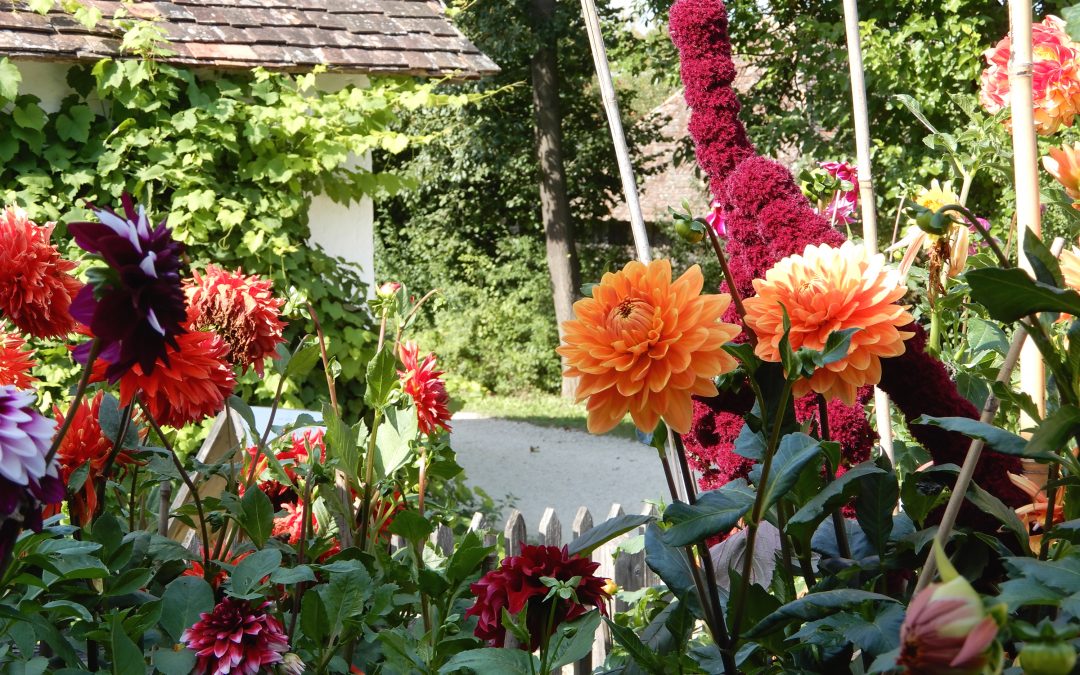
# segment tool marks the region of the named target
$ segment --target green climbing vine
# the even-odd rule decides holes
[[[371,319],[363,307],[366,291],[358,269],[309,243],[308,213],[313,195],[325,193],[340,204],[399,191],[407,184],[398,176],[370,171],[354,159],[370,152],[399,152],[418,140],[393,129],[399,111],[427,106],[463,106],[471,100],[468,96],[437,94],[434,83],[402,79],[374,79],[364,86],[324,89],[317,73],[297,75],[256,71],[203,73],[173,66],[151,58],[105,59],[91,65],[72,65],[66,76],[71,91],[55,113],[45,111],[36,97],[20,91],[21,75],[17,64],[0,58],[0,203],[23,206],[37,222],[56,220],[58,241],[67,240],[65,223],[87,218],[86,204],[114,204],[123,190],[134,192],[157,219],[166,218],[187,247],[193,269],[213,262],[272,278],[278,292],[287,296],[291,337],[313,331],[306,304],[310,302],[323,320],[344,405],[363,400],[363,367],[373,350]],[[60,344],[38,344],[43,371],[53,391],[70,383],[74,368]],[[303,381],[285,384],[285,401],[296,406],[313,402],[324,376],[317,371]],[[259,380],[249,373],[245,393],[263,398],[277,386],[276,374]]]

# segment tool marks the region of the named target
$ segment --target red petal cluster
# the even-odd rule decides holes
[[[266,602],[256,606],[250,601],[227,597],[210,612],[201,613],[201,619],[182,634],[181,641],[198,656],[196,671],[202,673],[255,675],[265,667],[282,662],[284,652],[288,651],[288,640],[281,623],[267,611],[272,603]]]
[[[74,262],[63,259],[55,245],[49,243],[55,223],[38,226],[19,207],[8,207],[0,212],[0,311],[24,332],[42,338],[63,336],[74,329],[75,323],[70,313],[71,301],[83,285],[69,273],[77,266]]]
[[[250,365],[261,377],[263,373],[265,357],[274,357],[277,345],[284,342],[282,332],[285,325],[280,318],[280,309],[286,300],[274,296],[272,282],[255,275],[245,276],[241,270],[229,271],[213,264],[208,266],[203,275],[193,270],[193,277],[183,282],[188,305],[188,320],[194,330],[212,330],[220,335],[230,347],[229,360],[245,372]]]
[[[62,482],[67,486],[73,473],[84,465],[88,465],[86,478],[82,486],[72,493],[71,507],[78,522],[86,524],[97,510],[98,500],[96,485],[114,444],[105,435],[99,423],[100,408],[104,395],[104,391],[99,391],[92,399],[83,401],[73,413],[74,417],[68,432],[61,441],[56,457]],[[114,460],[116,466],[128,465],[134,461],[129,453],[122,450]],[[66,417],[57,406],[53,408],[57,431],[62,426]]]
[[[685,97],[692,111],[689,129],[694,140],[699,164],[709,177],[711,190],[721,206],[728,233],[726,248],[737,288],[746,297],[754,294],[752,279],[759,278],[780,259],[803,251],[807,245],[839,246],[846,238],[813,210],[788,170],[778,163],[756,155],[737,116],[738,98],[730,86],[735,72],[727,30],[726,8],[721,0],[678,0],[670,10],[670,33],[680,55]],[[924,351],[925,340],[909,339],[903,356],[883,360],[881,386],[910,421],[922,415],[979,417],[975,408],[959,394],[941,363]],[[1017,472],[1017,460],[987,450],[981,458],[976,480],[1012,507],[1028,503],[1026,497],[1008,481],[1008,471]],[[967,438],[939,429],[915,426],[911,434],[930,451],[936,463],[956,462],[967,451]],[[699,402],[695,412],[695,429],[687,439],[707,436],[733,426],[730,418],[704,421],[717,414]],[[830,424],[834,433],[862,436],[871,431],[860,407],[844,416],[853,427],[845,430],[839,420]],[[714,482],[722,478],[719,471],[705,477]],[[722,408],[727,414],[741,415],[743,410]],[[701,435],[696,430],[700,424],[707,430]]]
[[[286,449],[276,452],[275,456],[286,474],[295,484],[299,477],[295,469],[297,465],[307,463],[309,456],[309,448],[317,451],[321,461],[325,461],[326,449],[323,437],[324,433],[323,429],[306,429],[301,433],[294,433],[291,437],[291,443]],[[272,477],[262,478],[267,473],[268,459],[259,453],[259,460],[252,470],[252,474],[258,481],[258,488],[264,492],[279,511],[286,502],[296,502],[299,498],[292,486],[282,483]],[[258,449],[253,445],[247,450],[251,457],[255,457]]]
[[[0,386],[12,385],[19,389],[28,389],[38,380],[28,373],[36,364],[33,359],[34,352],[26,347],[26,343],[19,335],[0,331]]]
[[[444,382],[439,378],[444,372],[436,370],[436,356],[430,352],[421,363],[418,358],[418,345],[414,342],[408,341],[399,345],[399,355],[405,370],[398,372],[403,389],[413,400],[417,408],[419,429],[421,433],[429,435],[439,428],[449,431],[451,414],[448,408],[449,397]]]
[[[235,384],[235,375],[227,359],[229,346],[215,333],[206,331],[190,331],[175,336],[177,347],[167,346],[165,359],[158,359],[152,371],[146,374],[140,364],[135,364],[120,378],[120,400],[122,405],[128,405],[137,393],[157,423],[179,428],[218,414],[224,407],[226,399],[232,394]],[[99,357],[94,368],[94,379],[103,379],[109,364]]]
[[[527,649],[534,652],[539,646],[552,609],[551,601],[555,603],[553,630],[563,623],[583,616],[591,605],[606,613],[603,601],[609,597],[604,589],[605,579],[594,576],[599,564],[588,559],[570,555],[566,547],[523,545],[520,555],[505,558],[499,567],[469,586],[477,602],[466,612],[466,616],[478,616],[479,622],[473,634],[497,647],[504,646],[506,631],[501,622],[503,607],[513,616],[526,611],[526,623],[532,642]],[[546,577],[568,582],[575,576],[581,577],[576,593],[576,600],[556,598],[544,600],[550,590],[540,579]]]

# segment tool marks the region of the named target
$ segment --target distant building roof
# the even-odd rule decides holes
[[[0,0],[0,55],[54,61],[90,61],[118,55],[121,35],[110,19],[121,6],[134,17],[159,21],[174,54],[163,59],[176,64],[217,68],[247,68],[259,66],[275,70],[303,71],[322,63],[338,73],[431,76],[475,78],[499,71],[497,65],[481,52],[450,23],[435,0],[142,0],[126,3],[115,0],[81,0],[101,10],[105,19],[89,30],[58,9],[43,16],[27,9],[25,1]]]

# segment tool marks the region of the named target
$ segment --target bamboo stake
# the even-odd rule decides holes
[[[1016,197],[1016,220],[1019,267],[1032,274],[1032,267],[1023,252],[1024,239],[1028,228],[1037,236],[1041,236],[1041,225],[1037,168],[1038,154],[1034,122],[1034,112],[1032,88],[1032,28],[1031,3],[1027,0],[1009,0],[1012,45],[1009,67],[1012,135]],[[1035,343],[1028,343],[1020,357],[1020,389],[1031,396],[1041,414],[1045,414],[1045,380],[1044,365]],[[1021,412],[1021,428],[1033,426],[1034,421]]]
[[[636,183],[624,132],[599,20],[594,0],[581,0],[582,7],[603,103],[610,129],[620,172],[625,199],[629,210],[636,254],[640,261],[647,263],[652,259],[651,251],[640,205]]]
[[[862,59],[857,0],[844,0],[843,4],[851,86],[858,176],[864,243],[870,253],[877,253],[878,228],[875,195],[872,178],[872,167],[870,155],[870,133],[863,63]],[[891,462],[895,461],[892,435],[890,405],[887,394],[875,386],[874,393],[876,421],[882,449]]]

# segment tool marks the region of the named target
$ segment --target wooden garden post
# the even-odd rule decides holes
[[[1026,0],[1009,0],[1011,38],[1011,51],[1009,67],[1009,82],[1016,199],[1016,218],[1019,266],[1033,275],[1032,267],[1024,254],[1024,242],[1029,228],[1037,236],[1041,236],[1040,204],[1037,168],[1038,154],[1034,121],[1034,110],[1032,88],[1032,5]],[[1041,414],[1045,414],[1045,382],[1044,365],[1036,345],[1029,340],[1022,350],[1019,363],[1021,390],[1031,396]],[[1021,427],[1031,427],[1035,422],[1021,412]]]
[[[843,5],[848,53],[856,144],[856,155],[864,244],[870,253],[876,253],[878,248],[878,235],[876,201],[873,185],[870,152],[870,137],[868,113],[860,39],[857,0],[844,0]],[[890,462],[894,462],[889,397],[876,386],[874,390],[876,419],[881,446]]]

